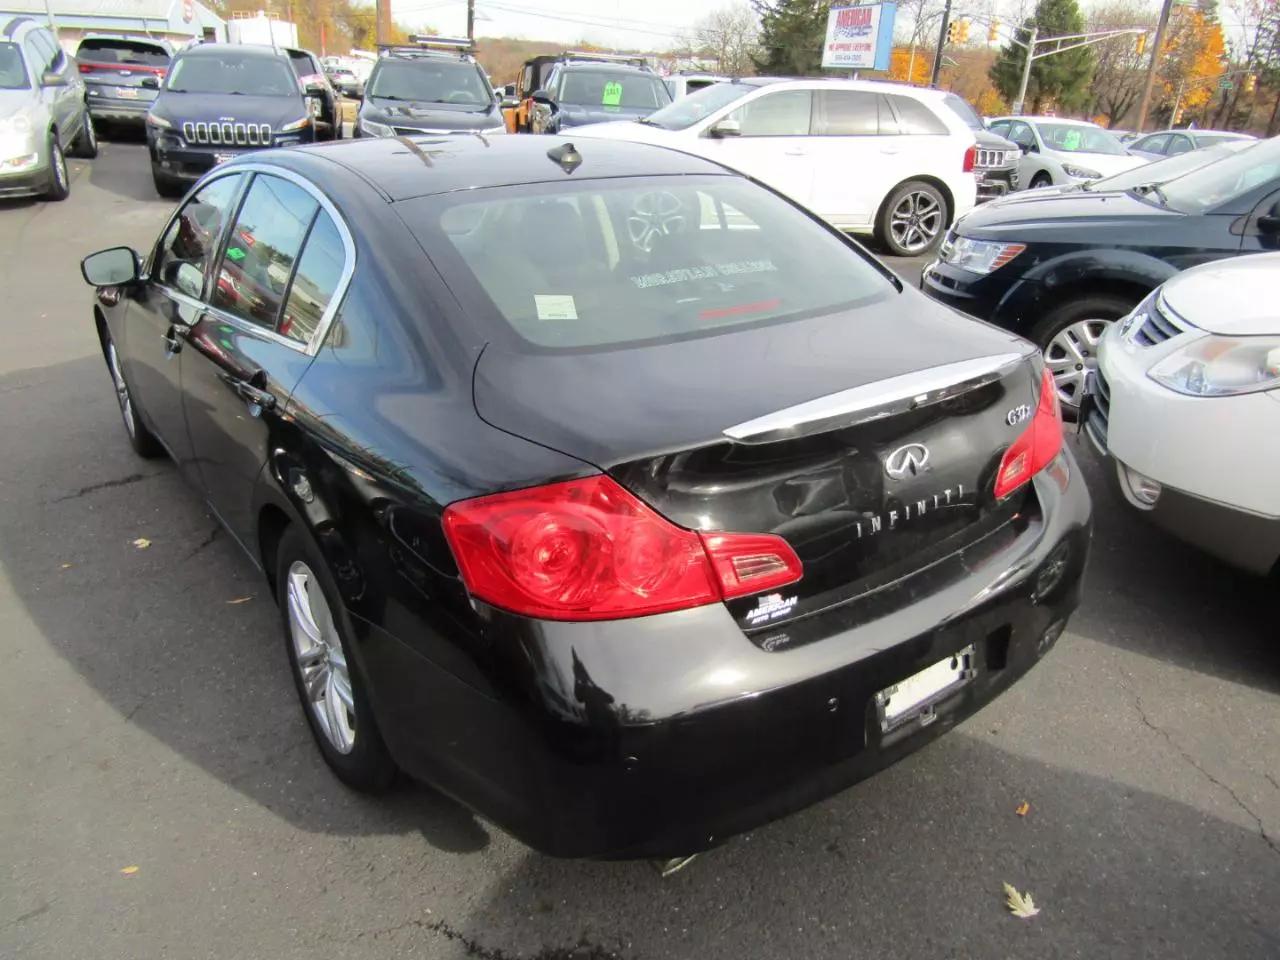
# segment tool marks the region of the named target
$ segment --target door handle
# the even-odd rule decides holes
[[[788,156],[806,156],[807,152],[800,148],[792,148],[784,151],[784,154]]]
[[[262,410],[269,410],[274,408],[277,402],[276,397],[268,391],[256,385],[252,382],[233,378],[228,381],[234,390],[245,402],[258,407]],[[258,380],[258,374],[253,378]]]
[[[166,333],[162,335],[162,339],[166,347],[167,354],[171,356],[179,353],[182,348],[182,341],[179,336],[186,333],[189,328],[175,324],[171,324]]]

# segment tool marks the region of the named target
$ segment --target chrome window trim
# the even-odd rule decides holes
[[[184,294],[168,285],[152,279],[155,255],[161,242],[167,234],[181,212],[198,189],[202,189],[209,184],[228,176],[238,175],[242,173],[242,168],[221,166],[211,171],[191,186],[176,206],[151,246],[148,256],[143,266],[142,279],[155,283],[158,287],[167,292],[175,292],[190,299],[188,295]],[[244,188],[243,183],[233,195],[232,202],[229,209],[238,213]],[[228,225],[224,225],[219,234],[217,242],[218,257],[221,258],[224,236]],[[245,177],[246,183],[252,177]]]
[[[761,444],[803,437],[872,421],[947,400],[1000,379],[1030,355],[1020,353],[1008,353],[975,358],[916,371],[866,384],[799,404],[726,428],[722,435],[742,444]]]
[[[206,310],[244,330],[289,347],[308,356],[314,357],[318,354],[342,304],[355,270],[357,257],[354,242],[347,224],[331,201],[310,181],[292,171],[260,162],[237,164],[225,168],[225,175],[248,173],[274,176],[294,183],[312,196],[323,211],[329,215],[338,231],[344,250],[344,266],[329,302],[311,338],[306,343],[283,335],[275,331],[227,313],[209,304],[204,305]],[[235,208],[237,218],[244,199],[254,184],[251,177]],[[215,267],[220,265],[225,257],[224,249]],[[298,260],[305,248],[305,244],[298,252]],[[234,220],[228,224],[228,230],[234,226]],[[287,295],[281,304],[281,309],[287,302]],[[288,289],[292,289],[293,276]]]

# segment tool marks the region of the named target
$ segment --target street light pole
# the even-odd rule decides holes
[[[467,0],[467,38],[473,45],[475,39],[474,35],[475,13],[475,0]]]
[[[1168,23],[1175,0],[1164,0],[1152,47],[1151,58],[1144,83],[1143,93],[1140,102],[1135,128],[1135,133],[1141,133],[1144,128],[1150,104],[1156,72],[1159,64],[1163,41]]]
[[[951,0],[946,0],[942,16],[939,36],[930,79],[930,87],[937,87],[939,80],[951,11]]]
[[[1025,57],[1018,95],[1012,107],[1012,112],[1017,116],[1024,112],[1026,95],[1028,87],[1038,31],[1038,24],[1032,23],[1029,29],[1029,34],[1025,49]]]

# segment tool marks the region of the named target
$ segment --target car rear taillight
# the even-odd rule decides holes
[[[83,74],[89,73],[98,68],[97,65],[83,62],[79,62],[78,65],[79,72]]]
[[[996,475],[994,494],[997,499],[1002,499],[1014,492],[1050,463],[1061,451],[1063,443],[1063,429],[1060,408],[1055,381],[1049,370],[1045,369],[1043,373],[1039,400],[1035,414],[1030,425],[1005,452]]]
[[[801,563],[784,539],[771,535],[718,533],[700,534],[672,524],[610,478],[595,476],[452,503],[444,512],[443,527],[468,591],[479,599],[518,614],[552,620],[594,620],[626,618],[704,605],[793,582],[802,576]]]
[[[963,162],[962,172],[971,172],[975,169],[978,150],[976,144],[968,147],[965,152]]]
[[[78,68],[80,73],[91,73],[97,71],[117,71],[121,73],[144,73],[163,77],[167,71],[167,67],[159,67],[136,64],[118,63],[102,63],[79,61]]]

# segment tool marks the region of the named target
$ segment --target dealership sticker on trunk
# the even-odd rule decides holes
[[[798,601],[798,596],[785,597],[781,594],[773,593],[759,597],[756,608],[748,613],[746,618],[749,626],[754,626],[774,620],[789,613]]]

